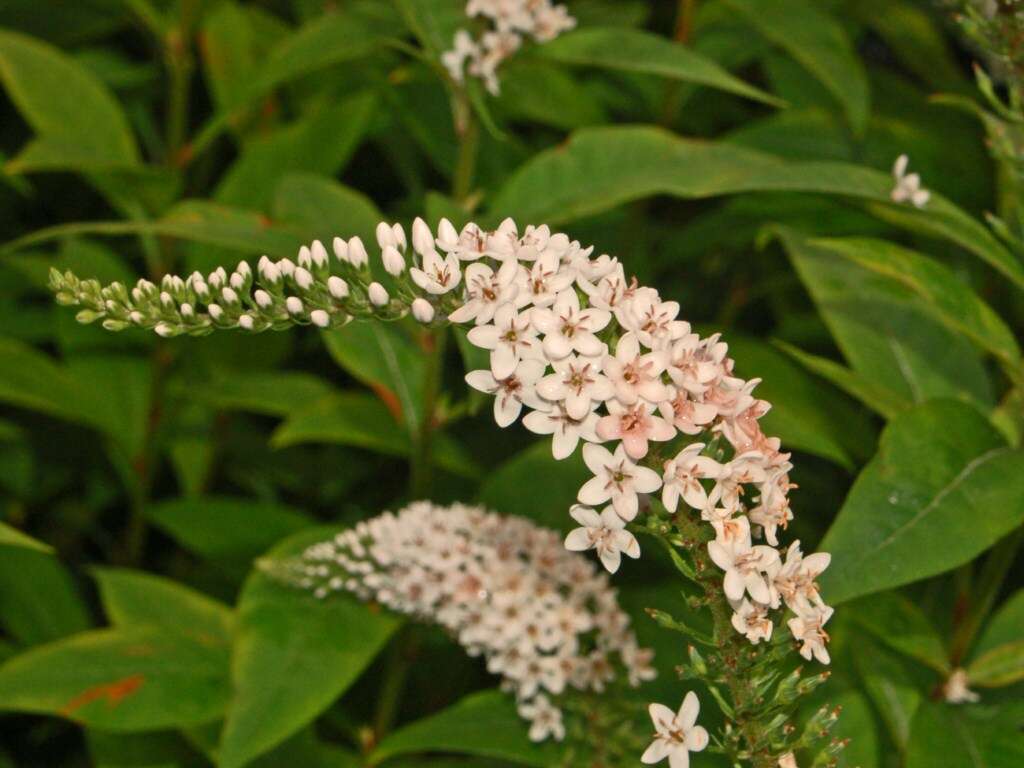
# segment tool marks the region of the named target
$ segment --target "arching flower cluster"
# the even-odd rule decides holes
[[[442,62],[455,82],[463,83],[466,74],[482,79],[489,92],[496,95],[501,91],[497,71],[501,63],[520,48],[525,37],[531,38],[539,43],[547,42],[575,27],[576,21],[568,12],[566,6],[553,3],[549,0],[468,0],[465,11],[467,18],[484,18],[491,28],[476,39],[467,29],[459,29],[454,38],[453,48],[442,55]]]
[[[680,306],[628,277],[619,259],[600,254],[545,226],[529,226],[521,233],[511,219],[489,232],[471,222],[460,230],[442,219],[435,234],[422,219],[415,220],[409,241],[402,226],[380,223],[375,234],[389,288],[375,279],[365,245],[358,237],[333,239],[334,260],[319,241],[301,248],[296,261],[261,259],[254,273],[243,261],[230,276],[221,268],[207,276],[165,277],[160,287],[142,280],[130,291],[118,282],[106,287],[53,271],[50,282],[61,303],[84,306],[80,320],[103,319],[106,328],[146,327],[166,336],[235,327],[254,332],[300,324],[337,327],[356,317],[394,319],[410,312],[420,323],[470,325],[468,341],[489,352],[490,367],[467,374],[469,385],[494,396],[494,418],[501,428],[520,420],[532,432],[551,436],[553,457],[564,460],[579,448],[593,478],[581,487],[572,515],[579,525],[564,542],[572,551],[594,549],[608,571],[616,572],[623,556],[638,558],[641,548],[627,526],[657,493],[668,513],[697,515],[716,531],[707,553],[724,575],[723,589],[734,610],[733,625],[753,643],[769,640],[783,604],[794,613],[788,624],[805,657],[828,663],[826,623],[831,615],[814,582],[830,562],[827,553],[804,556],[797,541],[780,553],[777,533],[791,521],[789,455],[758,424],[771,405],[753,394],[758,381],[736,377],[726,344],[716,335],[701,337],[679,316]]]
[[[311,546],[297,559],[264,563],[265,570],[322,598],[335,591],[349,591],[364,600],[374,600],[397,612],[442,625],[472,654],[485,657],[488,670],[505,678],[502,686],[515,694],[521,716],[530,722],[531,739],[564,738],[564,728],[557,698],[569,687],[584,691],[602,691],[621,669],[633,685],[654,677],[651,651],[639,647],[606,576],[587,560],[564,550],[558,533],[521,518],[503,516],[459,503],[446,508],[419,501],[394,514],[386,513],[366,521],[328,541]]]

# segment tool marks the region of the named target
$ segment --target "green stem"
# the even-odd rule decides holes
[[[411,472],[411,494],[414,499],[423,499],[429,497],[432,485],[433,467],[433,450],[436,406],[442,383],[443,363],[447,340],[447,328],[443,328],[432,331],[426,336],[428,347],[423,375],[424,379],[423,396],[423,411],[418,431],[414,438]]]
[[[1002,539],[989,553],[981,570],[977,587],[973,592],[971,601],[963,618],[955,629],[950,649],[951,664],[954,668],[960,666],[970,649],[979,629],[992,608],[1007,574],[1015,559],[1018,550],[1024,538],[1024,527],[1020,527],[1014,532]]]
[[[193,64],[191,45],[192,30],[197,16],[198,0],[182,0],[179,23],[167,36],[165,44],[165,57],[170,79],[168,98],[166,139],[167,145],[167,161],[169,165],[177,165],[181,162],[180,153],[185,141],[187,126]]]
[[[415,626],[405,625],[394,640],[385,675],[380,685],[374,719],[374,744],[379,743],[392,727],[399,711],[401,697],[409,674],[418,652],[419,642]]]
[[[464,94],[459,94],[454,101],[453,116],[458,143],[458,153],[452,181],[452,197],[462,205],[471,192],[479,146],[480,130],[468,100]]]

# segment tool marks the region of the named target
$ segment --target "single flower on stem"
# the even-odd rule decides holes
[[[657,352],[641,353],[640,341],[635,333],[628,332],[619,339],[614,356],[606,355],[602,364],[604,372],[615,387],[615,395],[623,405],[633,405],[641,398],[653,403],[659,403],[668,397],[669,393],[660,376],[665,369],[665,359],[663,353]]]
[[[496,379],[491,370],[477,370],[466,374],[465,379],[470,386],[479,391],[495,396],[494,405],[494,414],[497,425],[503,428],[509,426],[517,420],[524,404],[534,409],[546,407],[536,392],[536,384],[543,374],[546,367],[542,361],[534,359],[520,360],[512,375],[500,380]]]
[[[558,403],[535,410],[523,418],[523,425],[534,434],[553,435],[552,446],[552,453],[555,459],[560,460],[568,457],[575,451],[580,439],[593,443],[599,442],[596,430],[599,416],[592,410],[582,419],[574,419],[567,411],[564,404]]]
[[[504,379],[512,374],[521,359],[529,357],[539,358],[540,348],[536,331],[532,325],[529,312],[518,314],[511,303],[500,306],[495,313],[493,324],[479,325],[471,329],[467,335],[470,342],[478,347],[491,350],[491,370],[496,380]]]
[[[692,509],[702,511],[709,506],[708,494],[701,481],[706,480],[716,480],[723,473],[723,466],[712,458],[700,455],[705,443],[693,443],[678,453],[674,459],[665,462],[663,478],[664,485],[662,501],[667,510],[674,513],[677,509],[680,496]]]
[[[648,765],[657,763],[668,757],[670,768],[689,768],[689,752],[700,752],[708,745],[709,737],[706,729],[696,724],[700,706],[696,694],[692,691],[687,693],[678,711],[674,712],[662,704],[652,703],[648,709],[655,728],[654,740],[641,757],[641,762]]]
[[[577,419],[582,419],[591,411],[596,404],[606,401],[613,396],[613,386],[601,372],[597,358],[571,355],[553,363],[554,373],[547,375],[538,384],[537,393],[546,400],[553,402],[564,402],[565,407],[570,416]]]
[[[597,435],[602,440],[610,440],[621,439],[628,456],[636,461],[647,455],[649,441],[668,441],[675,435],[675,429],[665,420],[652,414],[652,406],[640,401],[632,407],[627,408],[620,406],[614,401],[608,401],[608,407],[613,413],[601,418],[597,423]]]
[[[582,355],[592,357],[602,355],[607,347],[599,340],[595,334],[605,328],[611,319],[610,312],[592,307],[581,309],[579,297],[574,290],[569,289],[558,294],[551,308],[536,308],[532,310],[532,317],[535,328],[544,335],[543,348],[546,355],[551,361],[563,359],[574,351]]]

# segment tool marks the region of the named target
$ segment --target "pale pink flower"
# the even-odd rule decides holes
[[[552,402],[564,402],[567,411],[571,417],[578,419],[584,418],[593,408],[596,403],[604,402],[613,396],[613,388],[610,382],[601,372],[596,358],[571,355],[553,363],[554,373],[547,375],[538,383],[537,391],[540,396]]]
[[[675,435],[675,429],[665,420],[652,414],[650,405],[641,402],[630,408],[624,408],[601,418],[597,423],[597,434],[600,439],[605,441],[618,439],[622,440],[626,452],[633,460],[639,460],[648,453],[648,441],[668,441]]]
[[[614,510],[626,521],[634,520],[638,511],[638,493],[652,493],[660,487],[662,481],[654,470],[638,465],[627,457],[623,445],[619,445],[614,454],[599,444],[588,444],[583,447],[583,457],[587,466],[595,476],[581,487],[578,496],[580,502],[589,506],[595,506],[610,501]]]
[[[767,641],[771,638],[773,627],[773,622],[768,616],[768,606],[752,602],[745,598],[739,602],[733,604],[734,613],[731,620],[732,624],[736,631],[744,635],[751,643],[756,645],[762,640]]]
[[[672,422],[677,429],[684,434],[695,435],[704,431],[707,426],[713,422],[718,413],[717,408],[711,405],[692,399],[686,390],[669,385],[667,398],[658,404],[659,411],[663,417]]]
[[[830,554],[822,552],[812,554],[804,557],[800,548],[800,541],[796,540],[790,544],[786,554],[786,558],[773,577],[773,586],[793,611],[798,614],[806,604],[823,605],[816,580],[829,566],[831,558]]]
[[[421,258],[421,267],[412,267],[409,271],[410,277],[417,286],[431,294],[438,295],[444,294],[456,288],[461,280],[461,268],[457,259],[452,255],[443,258],[435,251],[430,251]]]
[[[746,536],[733,536],[725,541],[712,541],[708,543],[708,553],[715,564],[725,572],[724,589],[726,596],[731,600],[740,600],[746,591],[758,602],[768,604],[772,602],[772,594],[764,573],[779,560],[778,552],[774,548],[764,545],[750,546],[749,525],[743,517],[735,519],[737,524],[746,526]]]
[[[523,423],[526,428],[536,434],[553,435],[552,446],[553,457],[558,460],[566,458],[574,452],[580,439],[590,442],[600,442],[596,430],[599,417],[592,410],[582,419],[575,419],[569,415],[564,405],[559,403],[535,410],[523,418]]]
[[[665,462],[663,475],[664,487],[662,498],[665,508],[670,512],[675,512],[678,506],[678,501],[681,496],[686,504],[696,510],[704,510],[709,504],[708,494],[701,481],[706,479],[714,480],[721,476],[724,466],[710,457],[699,455],[705,446],[701,443],[693,443],[678,453],[674,459]]]
[[[823,628],[824,624],[829,620],[834,612],[833,608],[828,606],[806,605],[796,617],[788,621],[788,626],[794,639],[802,644],[800,651],[801,656],[808,660],[813,657],[823,664],[830,664],[830,657],[825,644],[830,638]]]
[[[503,428],[515,422],[518,418],[524,404],[532,408],[543,408],[544,404],[536,393],[536,385],[545,371],[545,366],[542,361],[534,359],[520,360],[512,375],[498,381],[490,370],[479,370],[468,373],[465,377],[466,382],[476,390],[495,396],[494,405],[494,414],[497,425]]]
[[[529,312],[519,314],[511,304],[504,304],[495,311],[493,324],[476,326],[468,332],[468,339],[474,345],[491,351],[490,361],[492,373],[496,379],[501,380],[511,375],[521,359],[530,357],[534,358],[539,357],[539,344],[536,331],[531,323]]]
[[[465,271],[465,279],[467,300],[463,305],[451,313],[448,318],[452,323],[459,324],[474,320],[477,325],[489,323],[493,319],[497,309],[502,305],[514,299],[519,289],[514,280],[518,268],[513,260],[502,264],[497,273],[488,265],[481,263],[470,264]]]
[[[611,318],[607,311],[591,307],[581,309],[579,298],[574,289],[560,292],[551,308],[535,308],[532,315],[535,328],[544,335],[543,346],[544,352],[550,360],[560,360],[574,351],[586,356],[597,356],[603,354],[606,347],[595,335],[607,325]]]
[[[595,550],[605,568],[611,573],[615,573],[620,566],[622,553],[636,560],[640,554],[640,547],[633,534],[625,529],[625,522],[612,507],[607,507],[599,514],[591,508],[575,504],[570,511],[571,516],[581,525],[568,534],[565,541],[565,548],[571,551]]]

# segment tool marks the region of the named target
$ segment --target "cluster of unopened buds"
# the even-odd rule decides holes
[[[466,29],[459,29],[454,38],[453,48],[442,55],[442,62],[455,82],[463,83],[466,74],[482,79],[487,90],[496,96],[500,87],[497,71],[502,62],[517,51],[527,36],[540,44],[546,42],[575,27],[576,22],[564,5],[555,4],[548,0],[468,0],[465,11],[467,18],[484,18],[491,27],[477,39]]]
[[[266,571],[321,598],[338,591],[347,591],[366,601],[375,601],[399,613],[441,625],[471,654],[485,657],[488,670],[503,677],[503,686],[515,694],[521,716],[530,722],[530,737],[537,741],[551,737],[560,740],[566,733],[557,700],[567,689],[601,692],[620,669],[634,686],[654,677],[651,651],[640,648],[606,576],[585,559],[564,550],[558,533],[521,518],[502,516],[479,508],[456,504],[448,508],[418,501],[395,514],[385,513],[309,548],[297,559],[264,562]]]

